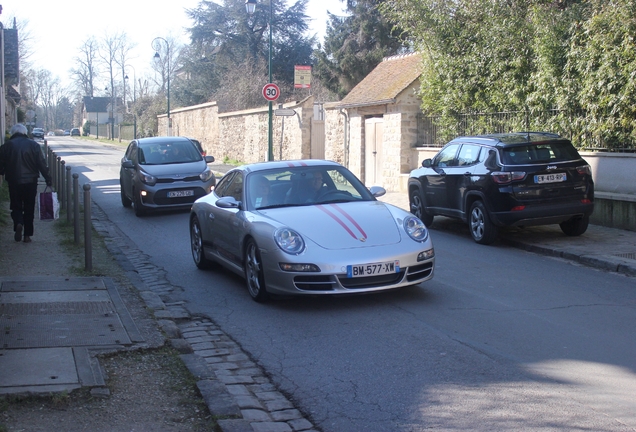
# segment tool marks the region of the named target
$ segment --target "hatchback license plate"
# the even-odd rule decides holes
[[[347,277],[351,278],[360,277],[365,277],[397,273],[400,271],[399,264],[399,260],[394,261],[370,264],[352,265],[347,265]]]
[[[545,183],[549,183],[564,182],[568,179],[566,173],[555,173],[553,174],[535,175],[534,178],[535,183],[540,184]]]
[[[179,191],[169,191],[167,194],[168,198],[172,198],[183,197],[191,196],[195,195],[193,190],[181,190]]]

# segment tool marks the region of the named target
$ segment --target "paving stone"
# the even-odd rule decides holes
[[[268,413],[262,410],[258,409],[242,409],[241,412],[244,419],[250,421],[266,422],[270,422],[273,420]]]
[[[225,417],[229,416],[240,417],[240,410],[234,399],[227,391],[224,385],[214,380],[201,380],[197,382],[197,386],[207,405],[210,411],[213,416],[221,416]]]
[[[209,342],[204,342],[192,344],[194,350],[198,351],[207,350],[211,350],[216,348],[214,344],[208,341]]]
[[[244,361],[249,361],[249,357],[243,353],[238,353],[236,354],[228,355],[227,361],[239,362]]]
[[[184,339],[177,338],[175,339],[169,339],[169,341],[170,345],[176,349],[179,353],[184,354],[189,354],[193,352],[193,351],[189,343]]]
[[[220,356],[226,356],[231,353],[230,352],[229,350],[225,349],[202,349],[204,350],[199,350],[201,355],[205,357]]]
[[[283,394],[277,391],[270,391],[262,392],[254,391],[255,395],[260,399],[266,401],[276,400],[279,399],[283,399],[285,398]]]
[[[285,410],[294,408],[292,404],[286,399],[276,399],[278,400],[266,401],[265,400],[265,405],[268,411],[272,412],[275,411]]]
[[[291,428],[287,423],[281,422],[252,422],[251,425],[254,431],[255,432],[294,432]]]
[[[275,411],[271,413],[272,419],[276,421],[286,421],[298,419],[303,417],[301,413],[296,409],[287,409],[289,410]]]
[[[227,385],[226,388],[230,394],[235,395],[233,396],[244,395],[250,395],[251,393],[245,385],[239,384],[235,385]]]
[[[234,363],[222,362],[220,363],[211,363],[210,366],[216,370],[221,369],[225,369],[234,370],[238,369],[238,365]]]
[[[234,397],[235,401],[241,409],[253,409],[253,408],[262,410],[264,408],[260,401],[255,397],[251,395],[235,395]]]
[[[245,420],[241,419],[225,419],[221,420],[217,420],[217,423],[221,429],[222,432],[254,432],[254,430],[249,422]]]
[[[313,424],[306,419],[304,418],[298,418],[300,419],[291,420],[287,422],[291,427],[294,431],[308,431],[312,429],[313,428]]]
[[[249,384],[253,383],[253,378],[249,376],[244,376],[240,375],[242,376],[218,376],[219,381],[223,383],[228,385],[235,384]]]

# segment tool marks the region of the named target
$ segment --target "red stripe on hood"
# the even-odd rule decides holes
[[[328,215],[344,228],[354,239],[358,239],[355,235],[339,217],[331,212],[331,211],[324,206],[322,205],[317,205],[316,207],[327,214]]]
[[[359,231],[365,239],[368,238],[365,232],[364,231],[356,221],[346,212],[339,206],[335,204],[330,204],[330,206],[334,208],[340,213],[348,219]]]

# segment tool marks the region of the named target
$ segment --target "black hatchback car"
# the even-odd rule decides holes
[[[566,235],[577,236],[586,232],[594,206],[594,187],[590,167],[577,151],[570,141],[555,134],[538,132],[520,132],[456,138],[448,143],[431,159],[424,159],[421,168],[412,171],[408,183],[410,211],[428,225],[432,224],[435,214],[456,218],[468,223],[471,235],[478,244],[491,244],[497,238],[498,227],[558,224]]]

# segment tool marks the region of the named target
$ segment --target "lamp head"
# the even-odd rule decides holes
[[[249,15],[253,15],[255,11],[256,7],[256,0],[246,0],[246,2],[245,3],[247,12]]]

